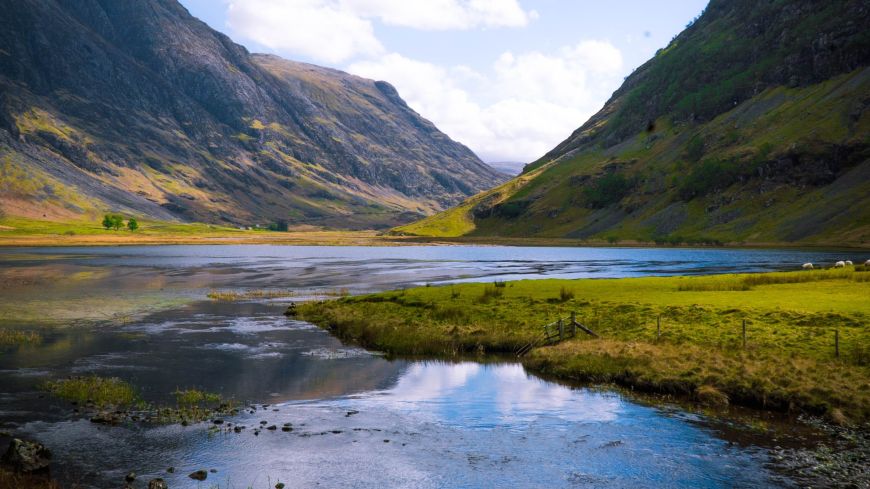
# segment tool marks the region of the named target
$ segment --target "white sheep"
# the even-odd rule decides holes
[[[845,266],[845,262],[843,261],[838,261],[834,264],[834,268],[844,268]]]
[[[812,270],[814,267],[812,263],[805,263],[802,265],[802,269],[808,270]]]
[[[846,260],[845,263],[846,266],[853,266],[853,262],[850,260]]]
[[[869,259],[865,261],[864,265],[870,267],[870,259]]]

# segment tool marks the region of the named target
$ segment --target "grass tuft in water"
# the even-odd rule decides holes
[[[85,376],[81,377],[72,377],[60,380],[46,382],[44,388],[59,398],[83,404],[87,403],[92,404],[99,408],[110,407],[121,407],[132,406],[138,402],[139,398],[134,388],[129,384],[115,377]]]
[[[12,346],[30,344],[40,344],[42,341],[42,337],[39,333],[32,331],[25,331],[0,329],[0,346]]]
[[[292,290],[266,289],[258,289],[254,290],[213,290],[206,295],[210,299],[218,301],[227,301],[227,302],[248,300],[253,299],[267,299],[293,297],[296,296],[296,292]]]

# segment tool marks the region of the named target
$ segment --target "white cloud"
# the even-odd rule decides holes
[[[372,23],[342,8],[334,2],[326,2],[319,0],[233,0],[228,4],[227,21],[230,28],[251,40],[275,50],[284,51],[330,63],[338,63],[358,54],[377,55],[383,51],[383,47],[375,36]]]
[[[383,52],[383,47],[375,35],[372,19],[377,19],[385,24],[424,30],[470,29],[480,27],[522,27],[538,15],[535,11],[525,12],[516,0],[433,0],[419,1],[397,0],[228,0],[227,23],[234,32],[271,49],[330,63],[338,63],[359,55],[375,55]]]
[[[482,74],[466,66],[447,68],[408,58],[395,53],[384,55],[378,59],[355,63],[348,68],[351,72],[365,77],[386,80],[395,85],[408,104],[453,138],[466,144],[486,161],[530,161],[541,156],[565,138],[595,112],[621,81],[622,57],[620,51],[606,41],[584,41],[576,45],[563,47],[552,54],[533,52],[516,54],[506,51],[493,62],[491,74]]]
[[[339,0],[343,7],[360,15],[379,19],[386,24],[429,30],[468,29],[480,26],[485,27],[517,27],[525,25],[538,14],[534,11],[525,12],[516,0],[433,0],[419,1],[397,0]]]

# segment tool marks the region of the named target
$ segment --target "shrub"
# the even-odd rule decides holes
[[[287,220],[279,220],[275,222],[268,225],[267,229],[271,231],[287,232],[289,228]]]
[[[137,230],[139,226],[137,220],[132,217],[128,220],[127,227],[130,231],[135,231]]]
[[[689,141],[686,146],[685,157],[691,162],[696,162],[700,160],[704,153],[704,141],[696,133]]]
[[[679,187],[678,192],[680,199],[685,201],[689,201],[696,197],[702,197],[714,191],[726,188],[735,182],[739,174],[736,164],[729,162],[711,159],[703,161],[701,164],[695,166]]]
[[[589,185],[584,188],[583,194],[587,208],[602,208],[620,201],[629,193],[633,186],[632,182],[622,174],[618,173],[611,173],[599,178]]]
[[[573,291],[568,289],[564,286],[560,288],[559,300],[562,302],[566,302],[570,300],[574,299],[575,295]]]

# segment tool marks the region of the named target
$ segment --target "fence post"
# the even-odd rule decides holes
[[[576,312],[572,311],[571,314],[571,319],[570,332],[572,337],[576,335],[576,328],[577,324],[576,319]]]
[[[563,319],[560,318],[558,322],[559,332],[559,340],[561,341],[563,340],[564,332]]]
[[[745,350],[746,346],[746,321],[744,318],[742,321],[742,333],[743,347]]]
[[[836,358],[839,358],[839,330],[835,328],[835,354]]]
[[[660,338],[661,334],[661,317],[660,313],[657,317],[657,342]]]

